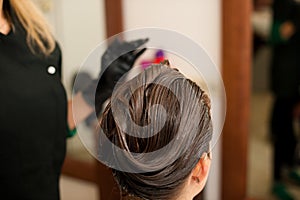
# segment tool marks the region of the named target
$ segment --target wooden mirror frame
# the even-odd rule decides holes
[[[252,41],[251,20],[252,4],[252,0],[222,0],[222,68],[223,80],[225,85],[227,100],[227,106],[226,119],[222,136],[222,200],[243,200],[247,199],[247,174],[248,152],[248,145],[250,104],[250,88],[251,66],[252,58],[251,54],[252,50]]]

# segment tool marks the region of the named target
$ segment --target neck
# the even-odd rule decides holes
[[[193,199],[195,195],[193,192],[194,191],[190,191],[188,186],[187,185],[186,183],[182,189],[181,189],[179,193],[176,194],[176,198],[173,199],[178,200],[193,200]]]
[[[183,192],[183,193],[177,195],[176,199],[174,200],[193,200],[194,197],[195,196],[187,192]]]
[[[0,0],[0,19],[4,19],[3,5],[3,0]]]
[[[0,33],[6,35],[10,32],[11,28],[10,30],[10,26],[9,23],[5,17],[5,15],[3,7],[3,1],[5,0],[0,0]]]

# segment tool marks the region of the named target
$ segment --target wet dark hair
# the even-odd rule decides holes
[[[180,73],[178,70],[160,64],[158,65],[153,65],[131,80],[117,87],[100,120],[100,126],[109,140],[121,149],[125,150],[129,154],[122,154],[114,153],[112,157],[118,161],[118,166],[114,166],[113,173],[123,192],[144,199],[153,199],[157,200],[174,198],[181,189],[202,155],[209,152],[209,143],[212,137],[212,126],[210,112],[210,102],[208,97],[200,87]],[[135,169],[140,169],[136,172],[129,171],[123,167],[129,163]],[[145,156],[149,153],[158,152],[161,150],[165,150],[150,159]],[[114,112],[114,105],[118,109]],[[120,117],[123,113],[125,118]],[[137,127],[147,127],[143,129]],[[161,127],[157,131],[156,127]],[[125,114],[128,109],[128,115]]]

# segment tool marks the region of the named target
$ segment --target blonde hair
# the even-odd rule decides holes
[[[15,12],[18,19],[26,31],[27,35],[26,41],[30,49],[33,53],[37,53],[37,50],[46,56],[50,55],[50,54],[55,48],[56,43],[54,38],[51,32],[48,24],[44,18],[41,12],[35,5],[31,0],[4,0],[4,2],[7,1],[7,2]],[[11,16],[7,16],[9,21],[12,25]],[[9,10],[5,12],[11,14]]]

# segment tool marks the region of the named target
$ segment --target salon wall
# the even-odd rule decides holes
[[[46,16],[53,27],[54,33],[62,49],[63,57],[63,82],[66,88],[69,98],[71,97],[72,79],[74,74],[77,71],[84,60],[88,55],[99,43],[105,39],[106,35],[105,23],[104,0],[90,0],[86,1],[80,0],[35,0],[44,10]]]
[[[130,0],[123,0],[124,26],[125,29],[133,29],[147,26],[148,27],[160,27],[170,29],[176,31],[189,37],[204,48],[217,66],[218,68],[220,66],[221,54],[220,55],[221,47],[221,0],[189,0],[185,1],[179,0]],[[216,200],[220,199],[220,192],[221,194],[220,185],[221,182],[220,177],[221,164],[220,151],[220,143],[219,141],[213,150],[213,163],[207,188],[205,193],[206,199],[211,200],[211,199]],[[214,77],[204,77],[209,80],[210,84],[214,84]],[[194,75],[191,73],[187,75],[192,77]]]

